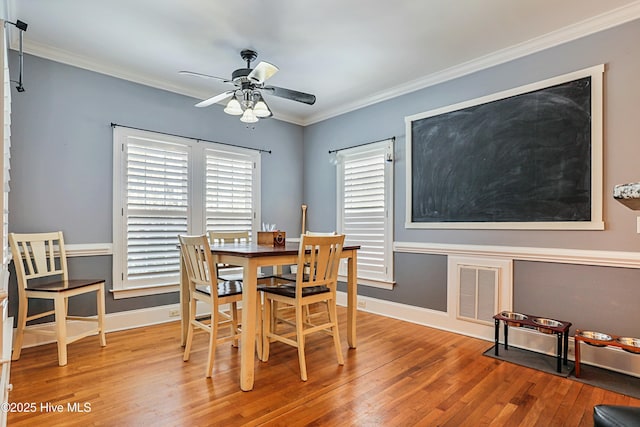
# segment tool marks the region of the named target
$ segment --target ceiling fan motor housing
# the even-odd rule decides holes
[[[237,82],[248,81],[248,80],[247,76],[251,73],[252,69],[250,68],[241,68],[234,71],[233,70],[232,76],[232,80],[233,82]]]

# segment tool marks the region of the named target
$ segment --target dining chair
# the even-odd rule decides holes
[[[9,240],[16,272],[18,287],[18,306],[17,329],[13,347],[12,360],[19,360],[25,332],[53,336],[57,342],[59,367],[67,365],[67,345],[82,338],[92,335],[99,335],[101,347],[107,346],[104,327],[105,305],[104,279],[92,279],[69,278],[63,234],[61,231],[42,233],[9,234]],[[96,296],[96,316],[69,315],[69,298],[94,292]],[[54,309],[46,309],[29,315],[29,300],[52,300]],[[53,315],[55,331],[44,328],[27,328],[27,323]],[[73,330],[83,329],[72,335],[68,334],[68,321],[78,321],[95,323],[95,327],[87,329],[73,326]]]
[[[229,232],[213,231],[209,231],[208,235],[211,244],[245,243],[249,243],[250,239],[249,231],[233,231]],[[234,266],[226,264],[218,264],[218,272],[220,280],[236,280],[241,281],[243,276],[242,271],[238,272],[238,266]]]
[[[336,299],[337,276],[345,235],[315,236],[305,234],[301,236],[298,253],[297,272],[295,286],[278,284],[274,286],[259,286],[258,288],[264,295],[263,325],[264,329],[263,342],[263,361],[268,360],[270,341],[278,341],[297,348],[301,379],[307,381],[307,373],[305,355],[305,337],[311,333],[323,332],[332,336],[339,366],[344,364],[339,337],[337,318]],[[327,301],[324,319],[314,317],[313,321],[302,312],[308,305],[323,301]],[[273,303],[290,305],[294,307],[293,321],[288,317],[281,317],[279,309],[274,316]],[[276,326],[278,322],[291,325],[294,329],[288,328],[282,333],[277,331]],[[304,274],[304,266],[309,265],[309,274]]]
[[[181,235],[179,236],[181,254],[189,282],[189,319],[187,336],[183,359],[185,361],[189,361],[195,327],[209,333],[209,349],[206,370],[206,378],[211,377],[216,346],[221,343],[231,341],[233,346],[237,347],[240,334],[237,303],[242,300],[242,282],[233,280],[220,281],[218,277],[218,269],[206,235],[189,236]],[[208,305],[209,310],[206,316],[198,316],[197,311],[198,300]],[[228,336],[218,337],[220,327],[230,327]],[[229,303],[229,312],[222,311],[222,306]]]
[[[288,282],[296,282],[297,265],[291,265],[291,273],[285,273],[272,276],[274,279],[279,281],[283,284],[286,284]],[[333,236],[338,234],[335,231],[331,232],[320,232],[306,231],[303,235],[312,236]],[[308,266],[305,266],[305,272],[308,273]]]

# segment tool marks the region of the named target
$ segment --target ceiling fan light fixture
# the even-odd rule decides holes
[[[262,96],[261,95],[257,102],[255,105],[253,109],[253,111],[256,116],[260,118],[264,118],[272,116],[272,113],[262,98]]]
[[[250,49],[245,49],[240,52],[241,58],[246,62],[246,66],[232,71],[231,79],[190,71],[182,71],[178,73],[216,80],[233,85],[235,88],[216,95],[197,103],[195,107],[205,107],[225,101],[230,98],[224,109],[225,114],[240,116],[240,120],[245,123],[255,123],[261,118],[266,118],[274,116],[272,112],[262,96],[261,91],[265,90],[274,96],[311,105],[315,103],[316,99],[315,95],[275,86],[265,85],[265,81],[272,77],[278,71],[278,67],[271,63],[262,61],[252,68],[251,64],[258,56],[257,51]]]
[[[243,111],[241,107],[239,102],[234,95],[234,96],[228,103],[224,110],[225,113],[232,115],[242,115]]]
[[[247,108],[244,112],[244,113],[240,119],[240,121],[244,122],[245,123],[254,123],[258,121],[258,117],[254,114],[254,112],[252,108]]]

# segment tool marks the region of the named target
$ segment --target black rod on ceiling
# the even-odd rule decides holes
[[[273,151],[269,150],[244,146],[228,143],[187,136],[186,136],[152,130],[129,126],[119,124],[111,122],[111,128],[120,127],[148,132],[152,132],[164,135],[194,140],[198,142],[206,142],[246,149],[257,151],[261,153],[266,153],[271,154]]]

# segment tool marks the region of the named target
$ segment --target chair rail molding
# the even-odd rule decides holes
[[[495,257],[510,258],[514,260],[533,261],[600,266],[630,268],[640,268],[640,252],[595,250],[535,247],[458,244],[428,243],[416,242],[394,242],[394,252],[403,253],[449,255],[491,256]]]
[[[94,256],[113,255],[112,243],[92,243],[90,244],[66,244],[65,246],[67,257],[77,257]]]

